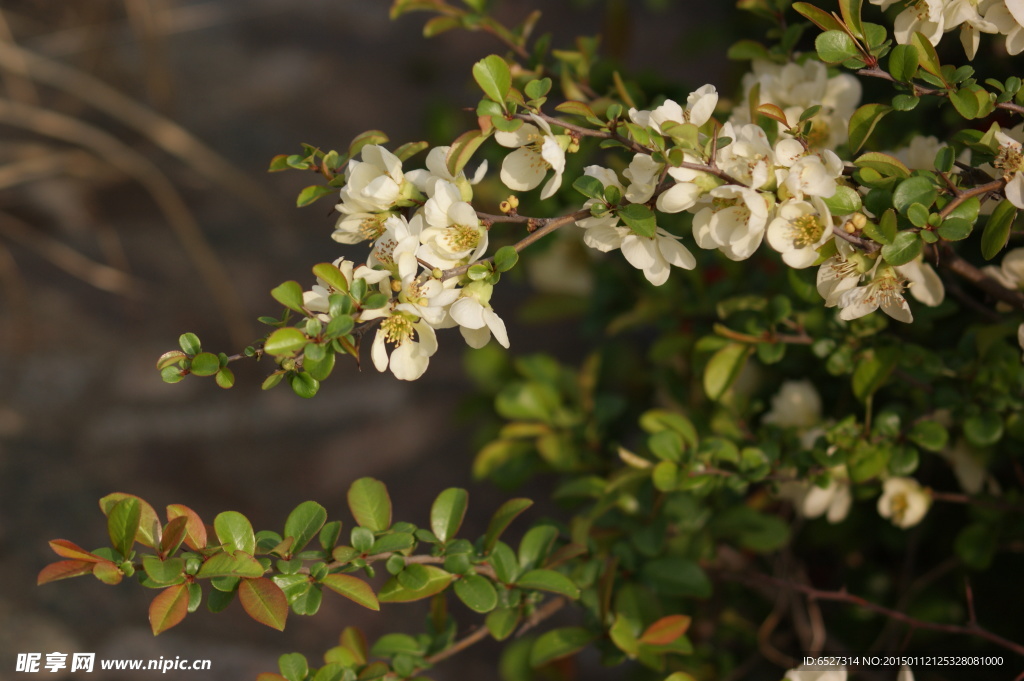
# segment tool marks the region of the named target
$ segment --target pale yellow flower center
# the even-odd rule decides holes
[[[818,242],[824,232],[824,226],[820,220],[814,216],[810,215],[804,215],[789,221],[790,227],[789,236],[795,248],[804,248]]]
[[[445,240],[450,250],[455,252],[475,249],[479,243],[480,237],[480,231],[477,226],[454,224],[449,226],[445,233]]]
[[[1021,147],[1010,145],[1000,146],[999,151],[993,163],[994,167],[1003,171],[1004,176],[1008,176],[1018,172],[1024,171],[1024,154]]]
[[[385,319],[381,324],[381,329],[384,334],[385,340],[393,344],[397,347],[407,340],[411,339],[415,332],[412,322],[408,317],[399,314]]]
[[[362,222],[360,226],[359,233],[363,240],[373,240],[379,237],[385,230],[383,224],[389,214],[385,213],[366,218]]]

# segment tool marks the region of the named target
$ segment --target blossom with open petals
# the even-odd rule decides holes
[[[913,322],[913,315],[903,294],[906,282],[891,266],[877,268],[875,275],[867,284],[847,290],[839,297],[838,304],[841,308],[840,319],[848,321],[862,317],[880,309],[893,319],[907,323]]]
[[[894,477],[886,480],[883,484],[883,493],[877,504],[878,511],[881,516],[888,519],[899,528],[906,529],[919,523],[926,514],[931,504],[932,499],[930,494],[915,479],[907,477]]]
[[[779,205],[775,217],[768,226],[766,235],[769,245],[781,254],[784,262],[795,269],[802,269],[813,265],[818,257],[818,249],[829,239],[833,237],[831,212],[819,197],[810,197],[810,201],[802,200],[789,200]]]
[[[382,312],[383,318],[378,327],[371,349],[371,358],[376,369],[382,373],[389,369],[398,380],[416,380],[425,373],[431,357],[438,348],[434,329],[416,314],[415,308],[406,304],[399,304]],[[388,344],[394,347],[389,356],[387,348]]]
[[[361,152],[361,161],[350,160],[346,172],[346,182],[340,191],[341,202],[335,206],[341,214],[332,237],[335,241],[351,244],[370,239],[376,239],[384,230],[384,221],[391,215],[390,211],[400,204],[407,205],[409,196],[416,193],[415,187],[405,179],[400,159],[381,145],[365,145]]]
[[[468,345],[478,349],[487,344],[492,335],[505,349],[510,346],[505,324],[489,305],[493,286],[483,282],[472,282],[461,289],[461,297],[452,304],[449,311],[452,320],[458,324],[461,332]]]
[[[669,99],[655,109],[650,111],[631,108],[627,113],[633,122],[642,127],[653,127],[662,132],[662,123],[669,122],[678,124],[691,123],[699,127],[705,124],[711,117],[718,103],[718,94],[715,86],[708,84],[699,88],[688,96],[685,108],[673,100]]]
[[[693,232],[697,244],[704,249],[720,249],[729,259],[737,261],[749,258],[761,244],[769,215],[768,205],[764,197],[754,190],[734,185],[725,185],[711,190],[704,200],[709,200],[711,205],[703,208],[693,217]]]
[[[525,123],[515,132],[497,131],[494,138],[500,145],[514,149],[503,161],[500,176],[503,183],[512,191],[525,191],[538,187],[549,171],[554,171],[554,175],[546,183],[541,193],[542,200],[551,197],[560,188],[565,167],[565,151],[568,141],[553,134],[549,124],[534,113],[529,114],[537,125]]]

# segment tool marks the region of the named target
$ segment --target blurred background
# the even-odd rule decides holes
[[[353,0],[1,0],[0,13],[0,552],[0,678],[13,678],[18,652],[95,652],[99,658],[209,658],[211,672],[167,672],[162,679],[253,679],[260,671],[276,671],[278,654],[298,650],[316,663],[347,623],[362,626],[371,640],[387,630],[419,631],[424,609],[395,605],[376,615],[330,594],[316,618],[291,617],[283,635],[250,621],[236,604],[216,617],[203,607],[175,629],[154,639],[145,616],[154,592],[127,583],[112,588],[86,577],[36,588],[37,571],[55,559],[45,542],[62,537],[92,549],[108,542],[97,499],[116,490],[140,495],[159,510],[172,503],[188,504],[209,521],[223,509],[246,513],[258,529],[280,529],[288,512],[302,500],[315,499],[349,525],[343,494],[352,480],[368,474],[388,482],[399,518],[425,524],[433,496],[449,485],[467,486],[480,526],[508,494],[470,480],[474,424],[457,414],[474,392],[461,366],[464,346],[456,334],[446,334],[425,378],[410,385],[342,361],[317,398],[305,402],[283,387],[261,393],[266,366],[236,362],[237,387],[226,393],[207,379],[164,385],[153,364],[185,331],[196,332],[207,350],[233,353],[264,333],[254,319],[280,310],[268,291],[286,279],[312,284],[311,266],[346,252],[329,238],[334,224],[331,199],[295,210],[295,194],[316,179],[296,172],[265,174],[272,155],[298,152],[300,142],[341,150],[364,129],[380,128],[397,144],[422,139],[445,145],[474,123],[464,111],[480,98],[469,76],[471,63],[503,48],[486,35],[460,32],[429,41],[421,37],[423,14],[388,21],[388,2]],[[657,71],[683,88],[729,84],[727,3],[545,0],[538,32],[554,32],[554,46],[568,46],[576,35],[605,32],[604,46],[634,75]],[[435,669],[435,679],[495,678],[493,649],[480,645]],[[513,351],[551,346],[545,334],[516,327],[513,298],[505,300]],[[497,14],[515,23],[529,7],[509,2]],[[557,335],[564,355],[572,358],[572,327]],[[153,672],[110,674],[105,679],[152,678]],[[390,425],[400,412],[403,428]]]

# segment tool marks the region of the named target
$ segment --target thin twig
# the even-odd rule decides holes
[[[977,625],[961,625],[937,623],[919,619],[897,610],[883,606],[851,593],[845,590],[829,591],[818,589],[811,586],[759,573],[721,573],[722,577],[743,583],[771,584],[778,587],[798,591],[813,599],[839,602],[857,606],[904,623],[915,629],[921,629],[968,636],[979,637],[1024,657],[1024,645],[1009,640]]]
[[[891,74],[877,66],[861,69],[855,72],[858,75],[883,79],[894,83],[899,82]],[[914,96],[930,95],[939,97],[948,98],[949,93],[945,90],[930,88],[913,83],[910,83]],[[995,108],[1003,109],[1009,111],[1022,115],[1024,115],[1024,107],[1010,102],[995,103]]]

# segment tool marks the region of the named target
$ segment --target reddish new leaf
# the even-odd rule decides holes
[[[116,585],[120,583],[124,577],[124,573],[115,563],[105,560],[101,560],[95,564],[93,570],[93,575],[102,582],[108,585]]]
[[[77,561],[98,562],[101,558],[92,553],[87,551],[74,543],[63,539],[56,539],[49,542],[50,547],[59,556]]]
[[[288,612],[288,605],[287,598],[282,590],[269,578],[261,577],[253,579],[245,579],[240,583],[238,591],[239,599],[246,613],[256,621],[279,631],[284,630]]]
[[[685,634],[691,624],[691,617],[683,615],[670,615],[657,620],[648,627],[638,639],[639,643],[649,645],[666,645],[673,642]]]
[[[351,600],[363,606],[375,611],[380,609],[378,600],[371,587],[365,582],[358,578],[349,575],[339,574],[329,574],[323,578],[322,583],[330,589]]]
[[[168,520],[172,520],[178,517],[187,517],[186,535],[183,542],[192,550],[199,550],[207,547],[207,535],[206,528],[202,520],[198,514],[187,506],[180,504],[172,504],[167,506],[167,514]]]
[[[188,524],[189,520],[188,516],[178,516],[170,520],[165,527],[161,539],[159,547],[159,552],[162,559],[175,552],[187,535],[188,531]]]
[[[44,567],[37,576],[37,585],[40,585],[63,579],[75,577],[91,573],[96,563],[95,561],[75,560],[66,560],[52,563]]]
[[[149,618],[153,634],[158,635],[182,622],[188,611],[189,595],[187,584],[182,583],[163,590],[151,603],[149,609]]]

